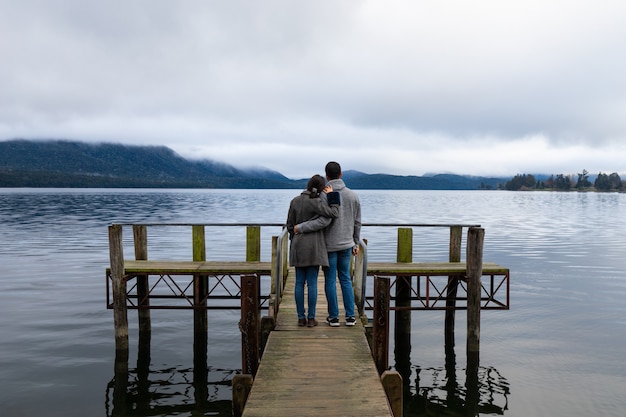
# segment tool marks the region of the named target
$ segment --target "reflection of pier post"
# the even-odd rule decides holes
[[[127,416],[127,405],[129,372],[128,371],[128,358],[121,360],[116,356],[115,360],[114,379],[112,383],[108,383],[110,388],[113,384],[112,410],[107,410],[107,416],[116,417],[122,417]]]
[[[140,331],[139,335],[138,344],[137,369],[137,391],[136,411],[148,413],[150,409],[150,381],[149,377],[150,373],[151,349],[151,331]]]
[[[466,379],[465,385],[466,389],[465,410],[465,416],[477,416],[479,413],[479,405],[480,399],[478,375],[479,363],[479,352],[468,352],[467,358]]]

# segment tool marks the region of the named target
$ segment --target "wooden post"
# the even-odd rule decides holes
[[[374,276],[374,300],[373,323],[372,341],[373,351],[373,355],[379,375],[388,369],[389,339],[389,313],[390,291],[390,279],[387,277],[382,277]]]
[[[272,236],[271,257],[271,275],[270,294],[276,294],[277,290],[280,286],[281,277],[278,276],[280,269],[278,264],[279,260],[278,236]]]
[[[367,317],[365,313],[365,293],[367,274],[365,262],[367,249],[366,244],[368,243],[364,240],[365,245],[359,245],[360,249],[357,255],[353,259],[353,274],[352,274],[354,298],[358,313],[359,318],[363,324],[367,324]]]
[[[483,245],[484,237],[484,229],[476,227],[472,227],[468,229],[467,248],[467,327],[467,352],[479,352],[480,348],[480,320],[481,298],[482,284],[481,286]]]
[[[261,318],[260,327],[260,339],[259,354],[261,358],[262,356],[270,334],[276,327],[276,322],[274,317],[270,316],[266,316]]]
[[[151,321],[149,291],[149,275],[139,275],[136,277],[137,283],[138,313],[139,334],[151,332]],[[147,227],[144,225],[133,225],[134,251],[136,260],[148,260],[147,232]]]
[[[458,284],[458,277],[450,276],[449,275],[446,298],[445,326],[445,345],[446,349],[453,349],[455,344],[455,318],[456,300]],[[449,256],[449,262],[451,263],[460,262],[461,258],[462,228],[461,226],[451,226],[450,229]]]
[[[271,269],[270,299],[268,309],[268,316],[275,320],[278,312],[278,307],[282,293],[281,294],[283,280],[282,273],[282,265],[278,265],[281,261],[280,256],[279,240],[278,236],[272,236]]]
[[[127,295],[126,290],[124,259],[122,239],[122,225],[109,225],[109,241],[110,261],[112,284],[115,334],[116,361],[116,366],[123,366],[124,362],[128,367],[128,353],[129,349],[127,308],[126,299]]]
[[[260,278],[256,275],[241,275],[241,319],[239,323],[239,327],[242,334],[242,372],[249,375],[255,376],[258,367],[259,357],[259,304]]]
[[[397,276],[395,284],[396,290],[394,336],[394,353],[396,368],[407,381],[410,379],[411,368],[410,364],[411,346],[411,325],[412,319],[411,314],[412,276]],[[397,263],[411,263],[413,260],[413,228],[398,228]]]
[[[246,262],[256,262],[260,261],[261,243],[260,234],[261,230],[260,226],[248,226],[247,229]]]
[[[384,389],[394,417],[403,417],[403,380],[399,372],[387,370],[382,373],[381,378],[381,382]]]
[[[193,349],[194,371],[193,376],[194,396],[197,404],[200,404],[207,399],[207,381],[208,377],[207,360],[208,328],[208,323],[206,305],[206,299],[208,288],[208,277],[204,275],[194,275],[193,278],[194,309],[193,313],[194,317],[194,344]],[[192,260],[195,262],[201,262],[206,261],[205,232],[205,225],[192,225]]]
[[[245,405],[253,384],[253,379],[252,375],[246,374],[239,374],[234,376],[232,380],[233,412],[233,417],[242,417]]]
[[[151,354],[151,321],[149,293],[149,275],[139,275],[136,277],[137,283],[138,315],[138,333],[137,376],[137,389],[139,394],[139,398],[146,398],[149,392],[149,370]],[[133,225],[132,229],[133,231],[134,251],[136,260],[148,260],[147,227],[144,225]],[[146,412],[149,408],[149,403],[143,401],[137,404],[137,409]]]
[[[203,275],[193,275],[194,285],[194,307],[198,307],[194,311],[194,334],[207,333],[208,325],[206,306],[206,299],[208,288],[208,277]],[[205,233],[205,229],[203,225],[192,225],[192,255],[193,261],[200,262],[206,261]]]

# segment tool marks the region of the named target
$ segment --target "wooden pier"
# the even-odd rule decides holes
[[[330,327],[324,320],[327,314],[327,305],[323,290],[319,291],[317,309],[319,325],[315,327],[298,327],[294,295],[295,276],[292,270],[286,282],[285,292],[277,316],[275,328],[270,334],[250,392],[241,415],[245,417],[338,416],[393,416],[387,397],[375,365],[362,323],[358,321],[356,326],[348,327],[343,324],[339,327]],[[323,274],[319,275],[318,289],[324,287]],[[236,391],[239,382],[234,381],[232,390]],[[400,383],[397,395],[402,395]],[[340,317],[344,316],[340,307]]]
[[[352,262],[355,302],[360,319],[355,327],[330,327],[324,321],[327,312],[322,277],[318,286],[318,327],[298,327],[293,291],[295,273],[287,264],[288,238],[284,230],[272,239],[272,258],[269,263],[260,261],[260,225],[247,225],[246,261],[236,262],[207,262],[204,236],[206,225],[194,225],[192,229],[193,252],[191,260],[147,260],[146,225],[132,225],[135,254],[135,260],[125,260],[122,245],[122,225],[109,226],[111,267],[107,269],[107,307],[114,310],[116,345],[116,371],[123,372],[128,358],[128,309],[138,309],[139,332],[150,332],[150,310],[162,308],[190,309],[194,311],[194,345],[204,344],[204,352],[196,367],[200,369],[206,354],[207,311],[214,308],[241,308],[242,356],[242,374],[233,378],[233,410],[235,416],[346,416],[402,416],[402,374],[389,370],[389,313],[395,312],[394,342],[397,348],[411,338],[411,310],[445,310],[446,350],[454,346],[455,310],[467,310],[467,360],[477,365],[480,342],[480,309],[509,309],[509,269],[493,263],[482,263],[484,230],[474,225],[408,225],[398,228],[398,252],[396,262],[372,263],[367,261],[367,245],[363,241],[361,254]],[[412,227],[445,227],[450,229],[449,262],[413,262]],[[466,262],[461,262],[462,228],[468,228]],[[260,294],[260,279],[270,280],[269,294]],[[166,295],[157,291],[159,284],[168,289]],[[229,300],[238,300],[238,306],[225,305]],[[261,309],[268,313],[261,318]]]

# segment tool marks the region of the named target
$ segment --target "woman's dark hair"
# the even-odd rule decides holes
[[[313,198],[318,197],[320,193],[321,193],[325,186],[325,178],[320,175],[316,174],[311,177],[307,184],[307,190],[311,192],[310,197]]]

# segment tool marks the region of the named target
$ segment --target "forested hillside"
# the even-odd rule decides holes
[[[208,160],[197,161],[184,158],[169,148],[162,146],[132,146],[108,143],[94,144],[61,140],[12,140],[0,142],[0,187],[58,187],[113,188],[121,187],[142,188],[304,188],[307,179],[290,179],[277,172],[261,168],[245,170],[224,163]],[[356,189],[495,189],[506,182],[508,178],[487,178],[445,174],[429,176],[401,176],[382,174],[367,174],[355,171],[346,171],[343,177],[349,186]]]

